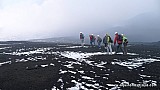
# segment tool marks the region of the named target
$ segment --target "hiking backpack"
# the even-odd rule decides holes
[[[102,42],[102,40],[99,36],[97,40],[100,42]]]
[[[113,41],[109,35],[109,42],[112,43],[113,43]]]
[[[84,35],[82,34],[80,34],[80,38],[83,39],[84,39]]]
[[[128,43],[128,40],[126,39],[124,39],[124,43]]]
[[[122,41],[123,40],[123,36],[122,35],[118,35],[118,41]]]

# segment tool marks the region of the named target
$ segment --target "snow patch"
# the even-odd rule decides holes
[[[11,61],[8,61],[0,63],[0,66],[7,64],[11,64]]]
[[[80,89],[84,90],[88,90],[84,85],[83,87],[82,83],[80,83],[74,80],[70,81],[76,84],[74,85],[76,86],[66,89],[69,90],[80,90]]]
[[[68,48],[81,48],[82,46],[71,46],[69,47],[65,47]],[[83,46],[83,49],[84,48],[88,48],[90,46]]]
[[[47,67],[48,67],[48,64],[44,65],[41,65],[41,67],[44,67],[42,68]]]
[[[112,64],[118,64],[118,65],[127,67],[129,69],[134,69],[139,67],[143,65],[143,64],[150,63],[157,61],[160,61],[160,60],[156,59],[151,59],[153,58],[147,59],[141,59],[137,58],[139,59],[129,59],[129,61],[122,61],[124,62],[120,61],[112,62]]]
[[[12,47],[2,47],[4,48],[0,48],[0,50],[11,48]]]
[[[142,77],[148,77],[148,78],[152,76],[144,75],[139,74],[141,78]]]
[[[94,55],[104,55],[108,53],[104,52],[100,52],[88,53],[80,53],[76,52],[64,51],[66,52],[61,52],[61,55],[68,58],[73,58],[71,59],[77,60],[87,58]]]
[[[92,81],[93,78],[86,76],[82,76],[83,79],[91,79]]]
[[[21,55],[25,55],[38,54],[40,53],[45,54],[45,51],[47,51],[53,48],[48,47],[50,48],[39,48],[35,50],[32,51],[22,52],[21,51],[25,50],[23,49],[16,50],[16,52],[8,53],[4,53],[7,54],[16,55],[20,56]]]

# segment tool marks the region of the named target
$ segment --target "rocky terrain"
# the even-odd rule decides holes
[[[19,41],[17,42],[0,42],[0,90],[140,90],[156,90],[160,89],[160,46],[155,44],[151,44],[147,45],[143,44],[132,44],[128,46],[128,55],[123,55],[121,52],[116,55],[108,55],[105,51],[103,45],[101,49],[87,45],[82,47],[78,44],[64,44],[40,42],[31,42]]]

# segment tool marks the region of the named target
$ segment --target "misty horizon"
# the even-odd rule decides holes
[[[114,32],[118,31],[117,32],[125,34],[129,39],[130,41],[137,42],[141,41],[142,42],[149,42],[160,41],[158,37],[160,30],[160,1],[158,0],[133,0],[135,1],[123,0],[116,1],[104,0],[100,1],[94,0],[77,1],[71,0],[66,0],[68,1],[62,0],[23,0],[0,0],[0,41],[15,41],[36,39],[40,39],[60,37],[79,37],[79,32],[83,32],[87,39],[89,34],[101,35],[102,38],[105,33],[109,33],[114,38]]]

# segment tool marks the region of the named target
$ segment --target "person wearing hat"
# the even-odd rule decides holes
[[[82,48],[84,45],[84,35],[81,31],[80,34],[80,38]]]
[[[95,46],[95,41],[96,39],[94,35],[92,34],[88,36],[90,37],[90,43],[92,47],[94,43]]]
[[[124,55],[127,55],[127,47],[128,41],[126,37],[126,36],[123,35],[125,34],[121,34],[123,38],[123,45]]]
[[[101,48],[101,44],[102,40],[100,36],[98,34],[97,36],[97,41],[99,49]]]
[[[105,44],[105,48],[108,54],[109,54],[109,51],[112,56],[112,44],[113,42],[110,36],[111,35],[106,34],[103,39],[103,43]]]
[[[122,47],[123,38],[122,35],[121,35],[116,32],[115,32],[114,45],[115,46],[116,46],[115,53],[116,55],[119,49],[124,53]],[[119,45],[116,45],[117,44]]]

